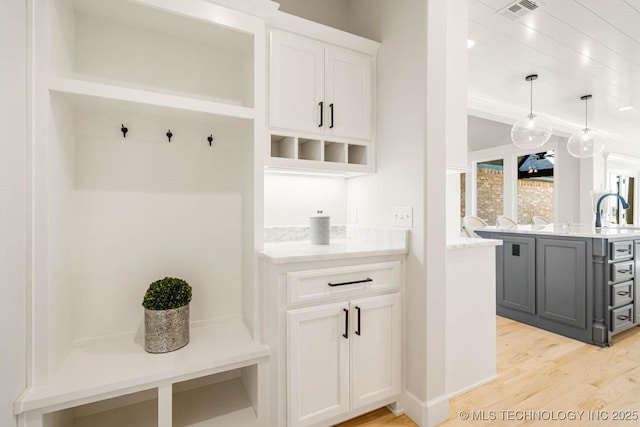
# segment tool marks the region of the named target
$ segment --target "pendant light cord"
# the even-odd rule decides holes
[[[587,111],[588,99],[590,98],[586,98],[585,101],[585,130],[588,130],[588,109]]]
[[[531,79],[530,82],[530,116],[533,116],[532,111],[532,89],[533,79]]]

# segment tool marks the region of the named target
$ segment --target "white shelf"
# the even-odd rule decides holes
[[[255,112],[253,108],[174,95],[113,85],[60,77],[52,77],[49,86],[51,91],[65,94],[82,98],[87,98],[83,102],[90,102],[91,98],[97,101],[102,100],[140,104],[165,108],[177,109],[194,112],[224,116],[243,119],[255,119]]]
[[[155,387],[162,382],[177,382],[264,362],[269,355],[269,348],[265,345],[253,341],[241,320],[217,323],[209,326],[192,327],[190,343],[181,349],[173,352],[162,354],[145,353],[142,341],[121,341],[102,343],[74,349],[70,352],[58,371],[53,374],[48,383],[27,389],[14,405],[14,414],[39,409],[57,410],[80,405]]]
[[[256,411],[248,396],[240,377],[226,381],[173,394],[173,427],[186,427],[190,426],[207,427],[218,427],[241,426],[248,427],[257,423]]]

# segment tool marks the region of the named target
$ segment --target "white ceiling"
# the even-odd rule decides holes
[[[589,127],[601,131],[611,138],[619,139],[640,146],[640,0],[535,0],[540,7],[517,21],[511,21],[496,12],[513,2],[509,0],[469,0],[469,37],[477,42],[469,52],[469,98],[470,114],[499,120],[507,123],[529,113],[530,83],[525,81],[525,75],[537,73],[540,77],[533,82],[533,112],[550,118],[557,134],[565,136],[584,127],[585,105],[580,99],[581,95],[592,94],[588,117]],[[619,112],[617,107],[632,104],[637,107],[631,111]]]

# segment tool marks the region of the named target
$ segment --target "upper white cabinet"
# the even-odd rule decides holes
[[[371,56],[282,31],[273,31],[271,42],[270,125],[274,127],[311,133],[354,138],[369,139],[372,135],[372,73],[374,60]]]
[[[325,56],[323,44],[319,42],[294,35],[286,32],[277,31],[272,33],[271,46],[270,110],[269,114],[271,126],[314,133],[322,133],[324,129],[324,60]]]
[[[269,120],[271,135],[271,148],[267,150],[266,165],[273,167],[324,169],[349,172],[374,172],[374,96],[375,52],[378,44],[340,31],[338,39],[330,39],[331,43],[321,41],[317,38],[306,37],[276,28],[271,33],[270,53]],[[367,48],[360,52],[348,42],[352,37]],[[345,46],[335,45],[341,40],[345,40]]]

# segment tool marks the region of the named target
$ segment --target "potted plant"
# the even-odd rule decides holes
[[[183,347],[189,343],[189,306],[192,296],[192,288],[186,281],[176,278],[166,277],[150,284],[144,296],[142,305],[145,309],[145,351],[152,353],[163,353],[173,351]]]

